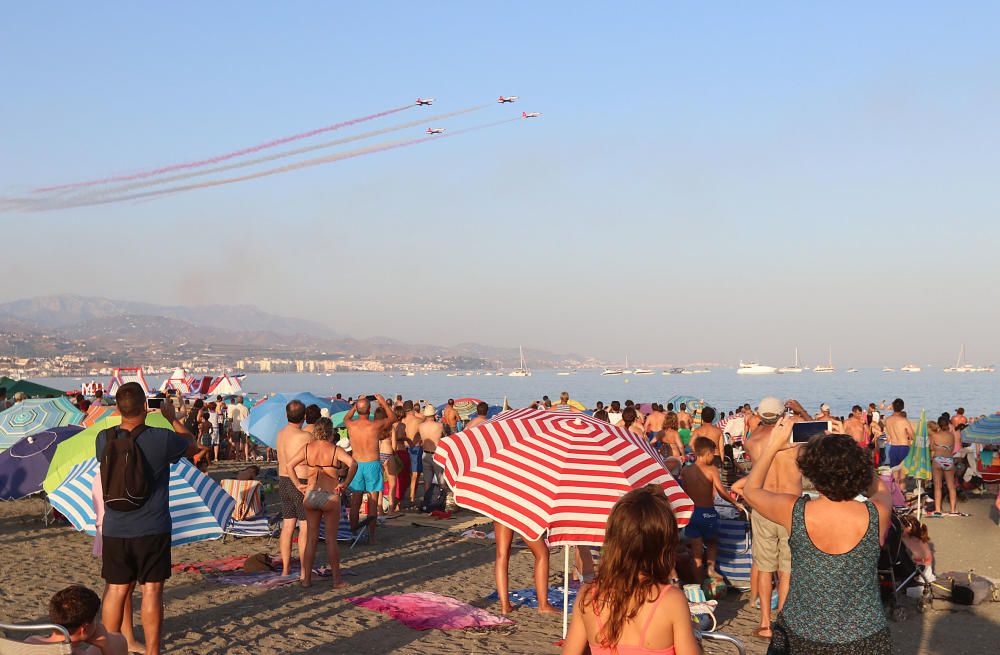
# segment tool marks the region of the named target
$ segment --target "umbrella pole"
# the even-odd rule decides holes
[[[562,636],[565,640],[568,630],[568,597],[570,570],[569,545],[564,545],[564,575],[563,598],[563,623]]]
[[[922,500],[923,490],[922,480],[918,479],[917,506],[917,519],[919,522],[922,518],[922,513],[924,504]]]

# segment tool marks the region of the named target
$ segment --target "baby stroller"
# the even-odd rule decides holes
[[[899,604],[899,597],[905,594],[907,588],[920,585],[924,587],[916,607],[921,613],[932,605],[931,586],[919,567],[915,564],[903,541],[903,525],[898,515],[894,512],[890,515],[891,525],[881,550],[877,569],[882,602],[892,620],[898,622],[906,620],[907,616],[906,609]]]

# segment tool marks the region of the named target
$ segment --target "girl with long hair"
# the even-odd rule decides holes
[[[562,651],[563,655],[583,655],[588,646],[592,655],[692,655],[700,652],[694,634],[687,601],[683,593],[670,583],[678,537],[678,528],[670,506],[662,488],[651,485],[630,492],[621,498],[613,508],[608,521],[600,566],[592,584],[583,585],[578,592],[571,625]]]

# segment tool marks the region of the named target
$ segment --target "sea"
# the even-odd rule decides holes
[[[876,369],[862,369],[857,373],[836,372],[819,374],[808,371],[796,374],[752,376],[737,375],[734,369],[715,369],[706,374],[678,375],[602,376],[598,370],[579,370],[569,375],[560,375],[555,371],[534,371],[531,377],[520,378],[480,374],[447,376],[443,371],[408,377],[389,373],[277,374],[248,374],[242,385],[249,394],[308,391],[321,396],[342,394],[344,398],[380,392],[389,399],[400,393],[405,399],[426,400],[437,406],[451,398],[473,397],[499,406],[506,398],[512,407],[522,407],[547,395],[555,400],[563,390],[590,408],[598,401],[665,402],[674,395],[694,396],[725,412],[746,402],[755,407],[764,396],[798,399],[808,410],[817,411],[821,403],[828,403],[834,415],[847,415],[854,404],[891,402],[895,398],[903,398],[910,416],[915,418],[922,408],[932,417],[964,407],[970,417],[1000,411],[1000,373],[946,373],[940,369],[926,368],[920,373],[886,372]],[[38,382],[66,390],[79,389],[82,382],[91,378],[43,378]],[[148,376],[150,386],[159,386],[164,377]]]

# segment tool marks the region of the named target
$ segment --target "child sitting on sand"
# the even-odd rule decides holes
[[[95,592],[83,586],[70,586],[56,593],[49,601],[49,616],[52,623],[62,626],[69,633],[74,655],[126,655],[128,650],[125,638],[120,634],[107,631],[96,618],[102,602]],[[59,632],[53,632],[49,637],[29,637],[25,642],[31,644],[64,643],[65,637]]]
[[[700,651],[694,636],[687,600],[682,592],[671,584],[674,555],[678,542],[678,530],[670,505],[661,487],[651,485],[627,493],[615,505],[608,520],[601,564],[593,583],[581,586],[574,608],[572,622],[562,650],[563,655],[581,655],[588,651],[594,655],[617,653],[660,655],[692,655]]]

